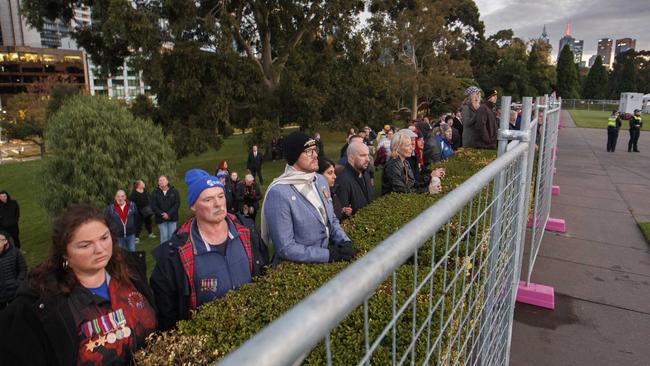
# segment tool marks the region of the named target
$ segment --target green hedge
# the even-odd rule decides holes
[[[137,362],[143,365],[203,365],[222,358],[329,280],[346,267],[348,263],[300,264],[287,262],[238,290],[229,292],[224,298],[201,307],[191,320],[178,322],[177,329],[152,336],[147,347],[137,353]],[[344,228],[361,256],[400,228],[494,159],[495,151],[460,149],[453,158],[443,164],[448,172],[443,182],[443,193],[435,196],[420,194],[392,194],[378,198],[345,223]],[[359,307],[335,328],[331,338],[334,363],[343,365],[356,364],[364,348],[363,327],[363,308]],[[444,300],[448,309],[454,300],[465,308],[468,298],[460,299],[466,279],[459,275],[454,285],[451,274],[465,266],[468,277],[473,264],[463,258],[463,253],[457,253],[447,264],[447,277],[442,266],[435,273],[434,298],[443,293],[445,287],[456,288],[455,297],[448,293]],[[368,301],[370,318],[369,325],[372,340],[377,336],[392,316],[392,279],[388,278]],[[414,265],[408,263],[398,268],[396,295],[398,304],[403,304],[413,290]],[[397,348],[403,352],[411,342],[412,307],[397,323]],[[465,330],[459,330],[457,319],[442,336],[441,358],[455,357],[447,353],[446,349],[449,339],[458,337],[464,342]],[[430,267],[431,245],[424,245],[419,252],[417,277],[421,281]],[[428,314],[428,285],[417,297],[417,323],[421,324]],[[389,335],[374,353],[371,363],[380,364],[390,357],[392,343]],[[305,359],[305,364],[325,364],[324,344],[320,343]],[[416,343],[416,359],[421,360],[426,349],[425,340]],[[464,228],[455,216],[450,223],[451,232]],[[444,248],[436,248],[436,258],[444,252]],[[483,238],[483,232],[472,232],[471,236],[479,235],[479,239]],[[439,318],[440,314],[434,314],[434,323]],[[441,231],[437,236],[441,238],[446,234]],[[437,325],[431,329],[437,335]],[[465,251],[474,249],[463,247]]]

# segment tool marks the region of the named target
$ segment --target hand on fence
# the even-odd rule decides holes
[[[356,255],[356,251],[352,247],[352,242],[345,242],[329,246],[329,262],[349,261]]]
[[[445,177],[446,173],[445,169],[441,167],[435,169],[431,172],[431,176],[432,178],[436,177],[441,179]]]

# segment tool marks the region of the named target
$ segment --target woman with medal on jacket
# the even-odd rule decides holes
[[[17,296],[0,316],[0,365],[122,365],[132,363],[134,352],[144,345],[145,337],[156,329],[156,318],[151,291],[146,282],[144,273],[136,273],[136,265],[130,265],[131,253],[120,250],[116,237],[111,234],[108,224],[102,212],[91,206],[72,206],[62,213],[53,223],[52,244],[48,257],[30,273],[26,282],[19,290]]]

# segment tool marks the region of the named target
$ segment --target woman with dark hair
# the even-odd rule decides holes
[[[340,201],[336,195],[336,176],[335,163],[327,158],[319,158],[318,163],[318,169],[317,173],[323,175],[328,183],[329,191],[323,196],[329,197],[332,202],[335,214],[340,221],[344,220],[352,215],[352,206],[343,207]]]
[[[53,222],[52,243],[48,257],[28,275],[27,283],[20,288],[16,297],[0,315],[0,365],[114,365],[131,364],[135,351],[144,345],[145,337],[156,329],[156,319],[152,293],[145,279],[145,274],[130,269],[131,254],[120,250],[116,238],[111,235],[108,223],[102,212],[92,206],[71,206]]]

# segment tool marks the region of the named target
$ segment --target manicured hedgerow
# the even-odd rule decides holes
[[[137,353],[138,365],[202,365],[222,358],[329,280],[346,267],[348,263],[300,264],[286,262],[236,291],[231,291],[223,298],[201,307],[190,320],[178,322],[177,329],[151,337],[147,347]],[[361,256],[367,252],[495,158],[494,151],[460,149],[453,158],[443,164],[448,174],[443,181],[444,192],[435,196],[423,194],[392,194],[378,198],[346,222],[343,227]],[[472,277],[478,278],[477,264],[463,259],[475,248],[464,245],[458,252],[452,253],[445,266],[440,266],[435,270],[432,293],[427,285],[416,296],[416,324],[422,325],[429,313],[429,297],[436,299],[445,293],[444,302],[448,312],[453,303],[459,305],[464,316],[470,319],[462,330],[458,319],[444,328],[439,349],[434,351],[435,358],[453,359],[456,351],[447,348],[451,339],[464,342],[468,325],[479,321],[467,312],[468,304],[477,300],[478,294],[467,285]],[[331,338],[334,365],[356,364],[364,350],[364,322],[363,307],[359,307],[334,329]],[[391,275],[378,288],[368,301],[370,338],[375,340],[392,317],[393,280]],[[417,275],[412,260],[396,270],[395,296],[398,307],[405,303],[413,290],[414,275],[421,281],[431,268],[431,245],[420,248]],[[400,355],[412,343],[413,308],[412,303],[396,323],[396,347]],[[392,335],[380,343],[371,360],[372,364],[381,364],[391,357]],[[304,364],[320,365],[325,363],[324,345],[320,344],[304,359]],[[426,356],[427,346],[425,340],[415,340],[413,356],[421,362]],[[442,307],[433,313],[431,330],[434,339],[438,336]],[[459,224],[457,215],[450,225],[452,230],[465,230],[466,222]],[[473,232],[471,243],[484,237],[484,232]],[[436,258],[446,250],[436,245]],[[454,273],[464,273],[464,275],[454,277]]]

